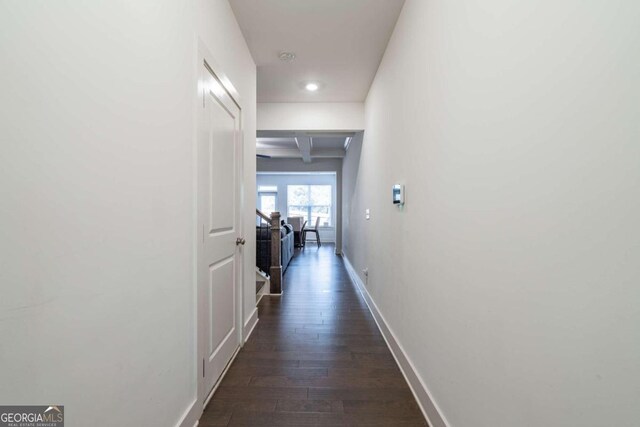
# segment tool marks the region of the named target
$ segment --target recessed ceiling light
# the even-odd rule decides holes
[[[293,61],[296,57],[295,53],[291,52],[283,51],[281,52],[280,52],[278,56],[280,60],[285,61]]]
[[[310,82],[305,85],[305,89],[312,92],[316,91],[319,89],[319,85],[316,83]]]

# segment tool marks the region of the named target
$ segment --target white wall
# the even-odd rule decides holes
[[[257,109],[257,130],[306,130],[351,131],[364,129],[364,103],[259,103]]]
[[[196,398],[194,235],[194,146],[197,36],[203,40],[240,93],[245,106],[243,118],[246,137],[245,192],[255,193],[255,175],[251,169],[255,154],[255,67],[227,2],[153,0],[133,2],[2,2],[0,6],[0,139],[0,289],[0,401],[4,404],[64,403],[68,425],[123,426],[176,425]],[[253,281],[253,241],[248,233],[247,268]],[[253,226],[253,197],[247,198],[247,226]],[[247,297],[255,303],[253,290]]]
[[[332,189],[332,224],[328,227],[323,227],[321,224],[320,235],[321,242],[335,242],[336,234],[336,224],[341,213],[337,213],[337,198],[336,175],[335,173],[298,174],[258,173],[256,183],[258,189],[262,186],[272,186],[277,187],[277,204],[276,209],[280,212],[283,219],[286,220],[288,213],[288,185],[331,185]],[[309,241],[315,241],[315,235],[309,233],[308,238]],[[256,204],[259,206],[259,194],[257,194]],[[307,226],[312,227],[316,224],[307,224]],[[271,212],[264,212],[268,214]]]
[[[336,211],[335,220],[335,250],[337,254],[341,254],[342,250],[342,239],[343,233],[342,222],[343,218],[342,211],[343,198],[342,193],[343,186],[342,181],[342,159],[336,158],[325,158],[315,159],[310,163],[305,163],[300,159],[269,159],[261,158],[257,160],[257,172],[301,172],[305,173],[312,172],[335,172],[336,176],[335,207]],[[322,240],[324,235],[320,235]],[[311,241],[312,235],[309,235]]]
[[[349,199],[343,249],[357,271],[370,268],[367,288],[451,426],[638,426],[640,418],[640,285],[640,128],[637,121],[640,116],[640,3],[619,0],[608,2],[566,0],[552,3],[506,1],[462,2],[407,0],[366,102],[366,130],[359,160],[351,149],[344,161],[345,199]],[[395,181],[406,184],[407,204],[402,211],[390,203],[390,188]],[[364,221],[365,208],[371,208],[371,221]]]

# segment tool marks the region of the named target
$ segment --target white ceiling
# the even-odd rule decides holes
[[[314,158],[342,158],[345,156],[349,141],[355,135],[351,132],[338,133],[298,132],[259,131],[256,146],[256,151],[258,155],[270,158],[301,158],[304,162],[308,163],[312,162]]]
[[[229,0],[257,66],[258,102],[359,102],[364,101],[403,4],[405,0]],[[296,59],[290,62],[283,62],[277,56],[282,50],[296,53]],[[321,88],[316,92],[307,92],[302,86],[309,81],[320,82]]]
[[[312,149],[315,150],[331,149],[344,148],[345,144],[345,137],[312,137]]]

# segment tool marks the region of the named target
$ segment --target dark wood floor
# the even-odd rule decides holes
[[[318,249],[314,245],[297,254],[285,274],[283,297],[263,297],[259,305],[259,322],[249,340],[241,350],[202,416],[199,426],[423,426],[427,425],[406,383],[361,296],[350,281],[341,258],[335,255],[333,246],[325,245]]]

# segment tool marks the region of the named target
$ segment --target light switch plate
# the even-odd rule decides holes
[[[370,218],[370,209],[366,209],[365,212],[365,216],[366,220],[369,220]]]

